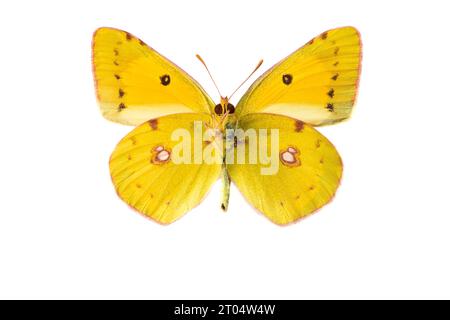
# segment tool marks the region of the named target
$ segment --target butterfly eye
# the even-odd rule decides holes
[[[227,110],[229,114],[233,114],[235,112],[235,108],[234,105],[233,105],[229,103],[227,105]]]
[[[214,111],[217,115],[221,115],[223,112],[223,108],[221,104],[220,103],[216,105],[214,109]]]

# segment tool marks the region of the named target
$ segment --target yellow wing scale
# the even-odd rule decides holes
[[[102,114],[109,120],[129,125],[137,125],[149,119],[169,114],[190,112],[199,113],[210,113],[214,105],[211,99],[196,81],[180,68],[148,46],[144,42],[127,32],[111,28],[99,28],[93,36],[93,68],[97,91],[97,97]]]
[[[245,130],[252,128],[256,130],[267,129],[269,146],[267,150],[271,150],[271,130],[279,130],[279,146],[276,156],[280,158],[278,172],[273,175],[261,175],[262,164],[228,164],[227,168],[231,179],[251,205],[268,217],[274,223],[282,225],[291,223],[312,213],[330,201],[338,188],[342,174],[342,164],[340,156],[332,144],[314,128],[298,120],[284,116],[269,114],[248,114],[239,120],[238,127]],[[246,144],[246,157],[250,148]]]

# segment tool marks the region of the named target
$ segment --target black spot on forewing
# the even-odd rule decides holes
[[[170,84],[171,79],[169,75],[167,74],[160,76],[160,81],[163,86],[166,86]]]
[[[124,96],[125,92],[120,88],[119,89],[119,98],[122,98]]]
[[[288,85],[292,83],[293,77],[291,74],[285,74],[282,76],[282,80],[285,85]]]
[[[119,112],[126,108],[126,107],[124,103],[120,103],[118,107],[118,110]]]
[[[333,98],[335,93],[334,89],[332,88],[328,91],[327,95],[331,98]]]
[[[335,111],[334,110],[334,104],[332,103],[328,103],[326,107],[327,110],[331,112]]]
[[[338,79],[339,75],[337,72],[333,77],[330,78],[335,81]]]

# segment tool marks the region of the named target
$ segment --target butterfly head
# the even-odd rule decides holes
[[[212,116],[212,127],[223,131],[225,129],[226,123],[230,121],[230,116],[231,118],[235,111],[235,109],[234,105],[230,103],[228,97],[221,97],[220,103],[217,104],[214,108],[214,112]]]
[[[235,113],[235,106],[228,101],[248,79],[256,72],[263,62],[263,60],[260,60],[256,67],[250,74],[237,88],[229,97],[225,96],[226,97],[222,96],[218,87],[207,66],[201,56],[197,54],[196,56],[201,63],[203,64],[209,75],[221,98],[219,103],[215,106],[213,111],[215,116],[214,118],[218,118],[218,123],[223,127],[231,115]]]
[[[229,101],[228,97],[221,97],[221,99],[220,103],[217,104],[214,109],[214,113],[219,116],[230,114],[233,114],[235,111],[235,106],[229,102]]]

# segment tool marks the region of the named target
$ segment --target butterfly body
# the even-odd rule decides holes
[[[93,36],[93,67],[98,100],[102,114],[111,121],[137,126],[120,141],[110,158],[110,169],[113,183],[120,198],[144,215],[164,224],[173,222],[200,203],[217,178],[223,181],[222,209],[227,211],[231,181],[235,184],[250,204],[276,224],[285,225],[307,216],[323,206],[332,199],[339,185],[342,174],[342,160],[332,144],[313,127],[339,122],[349,117],[355,100],[359,78],[361,55],[361,43],[358,31],[350,26],[322,33],[260,76],[235,106],[224,96],[216,104],[195,80],[180,68],[128,32],[110,28],[99,28]]]

